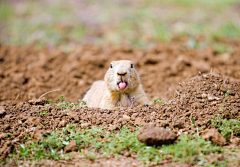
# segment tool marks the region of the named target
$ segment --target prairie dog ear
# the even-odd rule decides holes
[[[131,68],[134,68],[132,62],[131,64]]]
[[[113,68],[112,64],[110,64],[110,68]]]

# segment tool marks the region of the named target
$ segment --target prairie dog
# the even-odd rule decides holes
[[[87,92],[83,99],[87,104],[88,107],[107,109],[111,109],[115,107],[127,107],[131,106],[132,102],[132,98],[134,97],[133,106],[142,105],[149,105],[149,101],[143,89],[141,84],[139,75],[133,65],[132,61],[126,60],[122,60],[118,61],[112,61],[109,68],[106,73],[103,81],[97,81],[93,83],[91,87]]]

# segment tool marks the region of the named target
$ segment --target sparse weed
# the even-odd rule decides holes
[[[41,111],[43,112],[37,111],[36,110],[37,116],[43,115],[47,115],[49,113],[46,111]]]
[[[66,103],[65,98],[62,94],[56,101],[57,102],[55,102],[51,100],[49,100],[46,104],[46,105],[50,104],[54,105],[58,105],[60,109],[67,109],[71,108],[75,106],[79,106],[79,103],[73,103],[67,102]],[[84,103],[84,101],[81,102]]]
[[[48,104],[50,104],[55,103],[51,100],[49,100],[45,103]]]
[[[169,105],[167,103],[163,101],[158,99],[154,99],[155,104],[156,103],[160,103],[165,105]]]
[[[225,110],[225,104],[226,100],[230,93],[229,89],[225,94],[222,105],[222,114]]]
[[[81,105],[86,105],[86,101],[79,99],[78,101],[80,104]]]
[[[40,115],[40,111],[36,111],[38,117]]]
[[[61,103],[65,102],[65,97],[62,95],[57,99],[56,103]]]
[[[195,128],[196,128],[195,121],[193,117],[191,117],[191,121],[194,127]]]
[[[3,165],[5,164],[5,162],[1,160],[0,159],[0,164]]]
[[[24,142],[26,142],[30,140],[32,139],[30,138],[32,137],[28,136],[29,135],[25,133],[24,136],[25,134],[25,138]]]
[[[60,108],[62,109],[66,109],[71,108],[75,106],[79,106],[79,104],[77,103],[63,102],[62,104],[61,102]]]
[[[41,115],[47,115],[49,113],[46,111],[42,112],[41,111]]]
[[[228,138],[232,135],[239,135],[240,133],[240,121],[231,119],[229,120],[225,119],[221,119],[220,115],[219,113],[216,119],[215,118],[211,119],[211,121],[212,125],[220,130],[222,135],[226,138]]]

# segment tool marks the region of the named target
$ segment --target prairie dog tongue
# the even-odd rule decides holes
[[[126,83],[122,81],[122,82],[119,83],[119,87],[120,89],[124,89],[126,87]]]

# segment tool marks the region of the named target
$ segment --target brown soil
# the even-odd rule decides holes
[[[13,149],[15,144],[19,144],[24,142],[24,137],[20,134],[27,131],[34,140],[39,141],[43,133],[49,133],[53,130],[63,127],[67,124],[77,124],[79,128],[98,125],[109,130],[118,129],[123,125],[127,125],[134,130],[140,125],[149,122],[155,122],[158,126],[167,127],[179,135],[183,133],[196,133],[197,129],[203,129],[211,127],[210,119],[214,117],[224,109],[222,117],[229,119],[240,119],[240,44],[235,42],[229,42],[228,45],[232,47],[233,53],[219,54],[210,48],[203,50],[189,50],[180,42],[176,42],[171,45],[161,45],[147,50],[125,47],[103,46],[93,46],[87,45],[77,46],[73,52],[67,54],[59,51],[44,49],[46,50],[37,50],[30,46],[26,48],[0,45],[0,105],[0,156],[0,160],[5,160],[7,156]],[[113,110],[93,109],[85,107],[75,107],[65,110],[61,109],[57,106],[48,106],[44,105],[44,98],[55,100],[61,95],[66,96],[66,101],[75,102],[82,97],[94,81],[101,79],[102,80],[111,60],[129,59],[133,61],[141,77],[142,84],[152,102],[154,98],[164,100],[167,104],[153,104],[149,107],[123,108],[117,108]],[[119,159],[98,159],[93,162],[82,158],[75,158],[81,156],[73,151],[76,155],[72,162],[58,162],[47,160],[40,163],[46,164],[51,162],[56,165],[70,165],[75,162],[82,162],[82,164],[90,164],[94,165],[101,164],[104,166],[114,164],[121,166],[125,162],[131,166],[141,166],[142,164],[133,157],[119,157]],[[43,93],[60,88],[60,91],[52,92],[46,95],[39,101],[28,101],[34,98],[39,98]],[[222,107],[224,96],[228,89],[231,94],[226,98],[225,107]],[[43,115],[37,115],[36,111],[48,111],[47,116]],[[13,134],[9,140],[3,137],[9,134]],[[191,117],[195,120],[196,129],[191,122]],[[47,124],[45,126],[41,125],[43,121]],[[16,137],[20,140],[15,142]],[[29,128],[24,127],[27,124]]]

